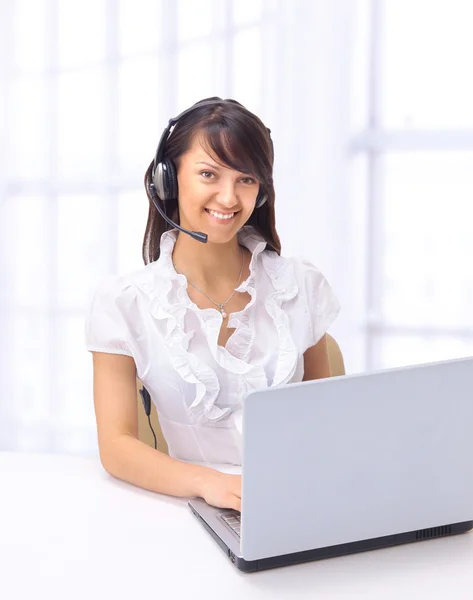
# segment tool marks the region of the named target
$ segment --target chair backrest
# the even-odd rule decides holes
[[[345,367],[342,353],[338,344],[334,338],[330,335],[326,333],[329,357],[332,371],[332,376],[338,376],[345,375]],[[154,448],[154,439],[150,429],[148,419],[144,411],[140,395],[137,393],[138,405],[138,436],[140,440]],[[150,414],[151,423],[156,434],[159,451],[160,450],[168,454],[168,447],[160,427],[158,416],[153,403],[151,403],[151,416]],[[139,390],[142,386],[141,382],[137,381]]]
[[[328,351],[332,374],[332,376],[341,376],[346,374],[343,356],[340,348],[337,342],[330,334],[326,334]]]

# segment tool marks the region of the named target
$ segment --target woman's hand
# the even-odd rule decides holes
[[[203,498],[208,504],[220,508],[227,508],[236,510],[241,512],[241,475],[235,475],[225,474],[209,468],[202,481],[199,496]]]

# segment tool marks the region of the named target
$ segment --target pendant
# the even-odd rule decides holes
[[[219,305],[219,308],[223,318],[224,319],[228,316],[226,312],[225,313],[223,305]]]

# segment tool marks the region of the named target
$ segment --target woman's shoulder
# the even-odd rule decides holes
[[[263,254],[263,262],[265,269],[268,273],[273,281],[277,281],[283,279],[289,284],[291,279],[296,283],[301,286],[305,285],[308,279],[324,278],[322,272],[314,263],[306,259],[295,256],[285,256],[277,254],[275,251],[267,249]]]
[[[263,262],[265,269],[271,280],[274,288],[288,294],[292,297],[304,298],[306,302],[311,303],[315,301],[331,306],[336,313],[339,309],[339,304],[335,294],[327,278],[318,266],[307,259],[295,256],[281,256],[273,251],[267,251],[264,256]]]
[[[108,274],[102,278],[95,290],[94,297],[106,300],[108,298],[116,300],[122,298],[132,299],[141,293],[147,293],[147,291],[156,287],[156,279],[163,276],[158,271],[156,263],[149,263],[147,265],[135,270],[124,273],[114,274]]]
[[[324,276],[320,268],[315,264],[307,259],[294,256],[289,257],[296,276],[300,282],[305,282],[309,278],[319,278]]]

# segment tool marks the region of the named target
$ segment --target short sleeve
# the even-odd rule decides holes
[[[340,305],[338,300],[334,293],[330,284],[318,268],[308,261],[301,261],[301,276],[303,280],[303,287],[305,294],[306,305],[310,320],[311,332],[311,345],[315,345],[323,336],[327,331],[337,316],[340,311]]]
[[[86,349],[92,352],[102,352],[132,356],[130,348],[130,329],[128,324],[130,316],[126,312],[126,307],[130,305],[131,286],[126,284],[120,276],[108,276],[101,284],[96,291],[86,317],[85,324],[85,339]]]

